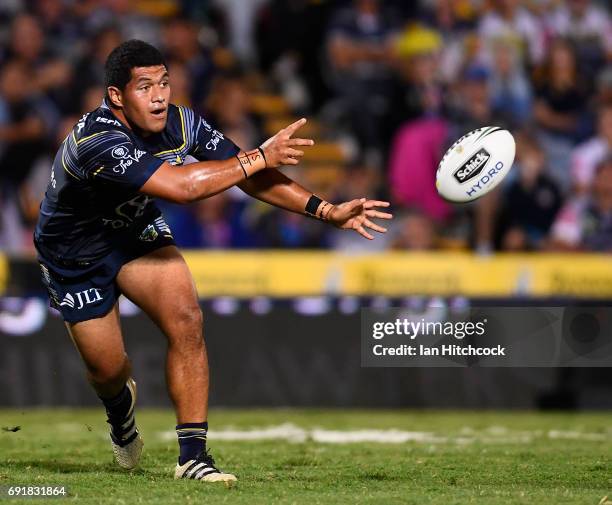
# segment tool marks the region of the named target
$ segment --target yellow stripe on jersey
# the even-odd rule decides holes
[[[80,180],[80,178],[69,170],[66,164],[64,159],[65,155],[66,147],[66,142],[65,140],[61,159],[64,170],[70,175],[77,180]]]
[[[76,144],[78,145],[87,140],[95,137],[104,133],[109,133],[109,131],[101,131],[103,132],[98,132],[88,136],[82,138],[77,141],[75,137],[75,140]],[[73,134],[74,136],[74,131]]]
[[[186,144],[185,123],[181,105],[177,107],[180,115],[182,135],[183,139],[183,143],[177,148],[171,149],[164,151],[153,154],[156,156],[175,152],[176,154],[184,148]]]

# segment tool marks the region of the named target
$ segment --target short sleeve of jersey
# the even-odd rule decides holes
[[[190,111],[193,116],[193,136],[194,142],[189,154],[200,161],[229,159],[240,151],[239,147],[222,133],[213,127],[203,118],[193,111]]]
[[[138,191],[152,175],[165,162],[142,150],[136,146],[128,135],[120,131],[108,131],[92,135],[88,140],[78,142],[78,159],[86,178],[93,182],[103,182],[117,185],[125,189]]]

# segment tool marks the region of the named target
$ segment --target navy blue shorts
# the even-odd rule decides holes
[[[160,215],[136,234],[123,242],[112,252],[98,261],[84,264],[60,264],[47,258],[39,250],[38,259],[42,273],[42,280],[48,292],[51,306],[59,311],[66,322],[74,323],[102,317],[112,310],[121,293],[116,281],[117,274],[123,265],[137,258],[145,255],[159,248],[176,244],[168,226]]]

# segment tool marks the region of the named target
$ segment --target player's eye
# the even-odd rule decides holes
[[[160,86],[162,87],[166,87],[170,84],[169,83],[168,81],[164,81],[160,83]]]
[[[139,88],[140,90],[147,91],[149,88],[150,90],[150,85],[144,85]]]

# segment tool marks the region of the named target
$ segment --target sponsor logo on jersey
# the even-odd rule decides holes
[[[72,309],[81,310],[84,306],[93,304],[103,299],[98,288],[92,288],[75,293],[73,297],[72,293],[67,293],[64,297],[60,305]]]
[[[202,124],[207,132],[212,132],[213,130],[212,126],[208,123],[207,122],[206,120],[202,119],[201,120]]]
[[[453,173],[454,178],[461,184],[466,182],[476,177],[481,173],[491,156],[487,150],[482,148],[474,154],[462,165]]]
[[[209,141],[206,143],[205,148],[208,150],[216,151],[217,147],[220,142],[220,141],[224,139],[224,135],[217,130],[213,130],[211,133],[211,137]]]
[[[111,155],[114,159],[120,160],[118,165],[113,167],[113,171],[122,175],[126,173],[124,172],[134,163],[138,162],[145,153],[145,151],[141,151],[135,148],[132,155],[129,149],[124,146],[117,146],[112,150]]]
[[[149,224],[143,231],[141,234],[139,238],[141,241],[150,242],[154,241],[158,236],[158,232],[153,224]]]
[[[120,122],[116,120],[112,119],[105,118],[105,117],[100,116],[96,118],[96,122],[99,122],[107,124],[111,124],[117,126],[122,126]]]

